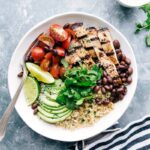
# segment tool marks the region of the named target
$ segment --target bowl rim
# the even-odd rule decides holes
[[[133,59],[135,63],[135,69],[134,67],[135,75],[135,85],[133,89],[132,88],[133,92],[132,93],[130,102],[126,105],[126,107],[122,112],[117,119],[113,121],[111,125],[121,118],[123,114],[124,114],[132,100],[135,93],[135,92],[137,85],[138,78],[137,65],[134,53],[133,54],[133,50],[130,44],[126,38],[117,28],[107,21],[102,18],[95,15],[83,12],[79,12],[73,11],[74,12],[69,12],[61,13],[54,15],[42,21],[41,21],[29,29],[21,39],[17,45],[12,55],[8,68],[8,72],[7,76],[8,82],[8,86],[9,94],[12,100],[12,96],[10,92],[10,85],[9,80],[10,70],[11,70],[10,68],[15,55],[16,55],[17,51],[16,51],[32,31],[48,21],[53,19],[59,17],[70,15],[83,15],[95,18],[96,19],[100,20],[111,27],[114,30],[118,33],[127,44],[128,46],[131,50],[133,56],[132,60]],[[97,134],[90,134],[90,135],[83,138],[73,139],[62,139],[50,137],[48,135],[44,135],[30,126],[26,123],[23,117],[21,117],[15,105],[15,108],[18,114],[25,124],[31,129],[35,132],[47,138],[55,140],[69,142],[73,142],[81,140],[84,140],[97,135],[101,133],[102,131],[101,132],[97,132]],[[107,127],[104,129],[105,130]]]

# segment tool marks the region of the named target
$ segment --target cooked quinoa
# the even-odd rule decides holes
[[[57,125],[68,129],[74,129],[87,126],[91,125],[97,121],[99,119],[110,112],[113,108],[113,103],[111,102],[107,105],[99,105],[94,102],[90,103],[86,102],[85,104],[78,109],[77,109],[74,111],[73,111],[72,115],[65,120],[61,122],[58,122]]]

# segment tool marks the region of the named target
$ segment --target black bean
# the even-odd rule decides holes
[[[130,76],[133,72],[133,68],[131,67],[130,67],[128,68],[128,72],[127,72]]]
[[[104,77],[102,81],[104,83],[102,84],[107,84],[107,82],[108,82],[106,77]]]
[[[105,85],[104,87],[108,92],[110,89],[111,88],[107,85]]]
[[[99,86],[95,86],[93,90],[94,90],[94,93],[98,93],[98,91],[102,88]]]
[[[113,89],[113,85],[109,85],[110,91]]]
[[[115,49],[119,49],[120,47],[120,42],[118,40],[114,40],[113,43]]]
[[[23,71],[22,71],[17,75],[20,79],[23,75]]]
[[[106,92],[105,88],[103,86],[101,89],[103,94],[107,93]]]
[[[119,65],[118,68],[119,69],[122,71],[126,70],[127,68],[128,70],[128,67],[123,65]]]
[[[125,61],[121,61],[120,64],[122,65],[126,65]]]
[[[122,53],[121,49],[116,49],[116,53],[119,54],[117,53]]]
[[[124,97],[124,95],[122,94],[119,95],[119,100],[122,100]]]
[[[34,115],[37,114],[38,110],[37,108],[33,110],[35,111],[33,113]]]
[[[127,91],[127,87],[125,87],[124,90],[123,94],[126,95]]]
[[[122,58],[122,53],[120,51],[117,55],[118,59],[121,60]]]
[[[131,64],[131,60],[128,58],[125,59],[126,64],[130,65]]]
[[[120,76],[121,77],[125,77],[127,75],[125,73],[121,73]]]
[[[127,83],[130,84],[132,81],[132,77],[129,76],[127,79]]]
[[[107,105],[111,102],[110,101],[109,99],[106,99],[102,101],[102,104]]]
[[[32,105],[32,109],[36,109],[38,105],[38,103],[33,103]]]
[[[105,77],[107,77],[107,74],[105,70],[103,73],[104,78]]]
[[[126,61],[126,57],[123,53],[122,56],[122,61]]]
[[[113,81],[111,77],[109,76],[108,75],[107,79],[109,83],[112,83]]]
[[[113,88],[112,93],[116,93],[116,89],[114,89]]]
[[[118,93],[122,93],[124,90],[124,88],[122,87],[118,88],[117,91]]]

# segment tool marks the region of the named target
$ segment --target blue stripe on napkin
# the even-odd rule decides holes
[[[89,150],[96,150],[94,149],[103,150],[125,150],[130,149],[132,150],[137,149],[146,150],[150,148],[150,116],[147,116],[137,121],[135,121],[131,123],[124,128],[120,130],[115,132],[116,133],[111,133],[110,135],[105,138],[106,137],[97,140],[90,144],[84,146],[86,147],[82,149]]]
[[[75,146],[70,150],[150,150],[150,116],[146,116],[141,119],[136,121],[134,121],[129,124],[124,128],[119,130],[112,133],[111,134],[110,130],[113,130],[113,126],[104,132],[95,137],[82,141],[77,142]]]

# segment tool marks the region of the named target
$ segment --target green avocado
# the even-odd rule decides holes
[[[41,103],[43,103],[48,106],[53,107],[59,107],[60,105],[60,104],[47,98],[46,96],[42,95],[40,95],[40,99],[39,97]]]
[[[49,108],[43,106],[43,105],[39,106],[44,110],[49,113],[55,114],[62,113],[70,109],[67,108],[65,107],[59,107],[61,108],[56,110]],[[57,108],[59,108],[58,106]]]
[[[43,103],[40,103],[40,105],[41,107],[46,109],[49,110],[60,110],[66,107],[64,105],[62,106],[57,107],[49,106]]]
[[[71,111],[69,110],[65,111],[65,112],[54,114],[50,112],[45,111],[42,107],[38,106],[38,111],[44,115],[45,116],[49,118],[58,118],[62,117],[68,113]]]
[[[50,123],[56,123],[64,120],[71,115],[72,111],[70,109],[64,116],[57,118],[51,118],[47,117],[40,112],[37,113],[38,116],[44,121]]]

